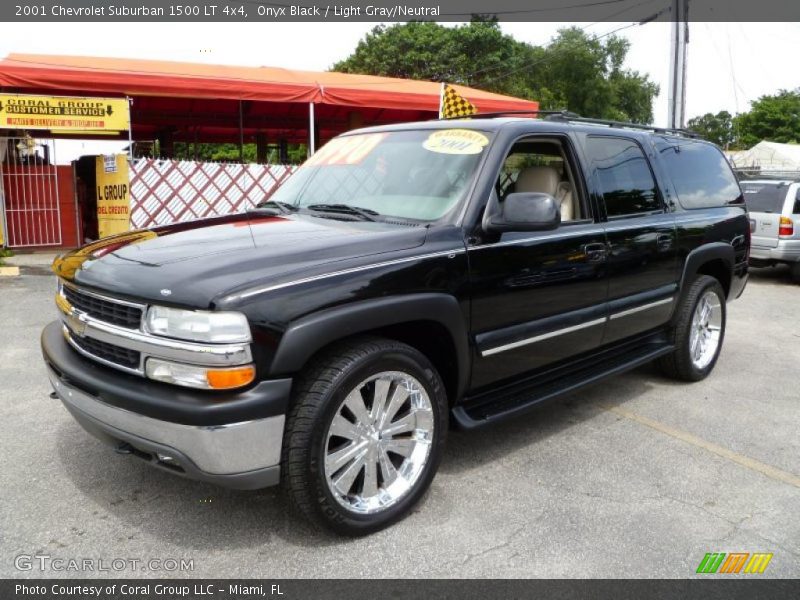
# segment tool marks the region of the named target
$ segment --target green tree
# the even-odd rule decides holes
[[[800,88],[793,91],[781,90],[775,95],[764,95],[752,104],[751,111],[737,116],[733,122],[738,132],[740,143],[745,147],[750,147],[763,140],[782,143],[795,143],[800,142]]]
[[[627,40],[614,35],[599,40],[576,27],[561,29],[549,45],[542,47],[520,42],[502,32],[496,19],[477,18],[467,24],[450,27],[431,22],[419,22],[375,27],[358,45],[353,54],[332,67],[336,71],[459,83],[486,90],[539,101],[542,109],[565,109],[590,117],[647,122],[652,121],[652,103],[660,88],[645,75],[622,67],[630,45]]]
[[[217,161],[228,162],[240,162],[239,144],[229,143],[192,143],[176,142],[174,146],[174,158],[182,160]],[[307,156],[307,149],[305,144],[289,144],[288,153],[289,164],[298,164],[304,162]],[[242,155],[245,163],[256,163],[257,153],[256,143],[244,143]],[[267,163],[278,163],[278,151],[272,148],[267,156]]]
[[[711,113],[707,113],[701,116],[690,119],[687,124],[687,128],[697,133],[703,138],[712,142],[725,149],[737,146],[733,118],[729,112],[723,110],[715,114]]]

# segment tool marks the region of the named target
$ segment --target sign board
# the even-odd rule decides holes
[[[4,246],[4,222],[3,224],[4,214],[4,184],[2,176],[2,171],[0,168],[0,247]],[[8,139],[0,138],[0,164],[2,164],[5,159],[8,147]]]
[[[130,226],[130,190],[128,158],[126,154],[119,154],[107,156],[96,156],[96,185],[98,232],[100,238],[128,231]]]
[[[35,96],[0,94],[0,129],[50,130],[67,132],[79,130],[88,134],[107,131],[128,131],[130,124],[129,101],[125,98],[54,97],[50,96]]]

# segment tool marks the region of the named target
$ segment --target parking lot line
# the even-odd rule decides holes
[[[682,430],[677,429],[656,420],[638,414],[617,406],[600,405],[606,410],[623,417],[656,430],[669,436],[710,452],[746,468],[778,481],[800,488],[800,477],[791,473],[772,466],[713,443]]]

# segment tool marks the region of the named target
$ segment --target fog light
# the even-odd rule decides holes
[[[153,358],[149,358],[146,363],[146,373],[149,378],[163,382],[201,389],[230,389],[244,386],[252,382],[255,378],[255,369],[253,365],[247,365],[231,368],[210,368],[171,362]]]

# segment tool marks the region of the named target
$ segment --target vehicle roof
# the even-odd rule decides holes
[[[574,132],[599,134],[612,132],[616,135],[620,134],[632,137],[638,137],[654,135],[684,141],[688,139],[701,142],[705,140],[694,138],[689,138],[660,131],[649,130],[645,125],[642,129],[630,127],[613,126],[576,121],[522,117],[506,117],[486,118],[475,117],[460,119],[441,119],[376,126],[349,131],[343,135],[366,133],[416,130],[463,129],[471,129],[495,133],[502,130],[539,131],[543,133],[565,133]]]

